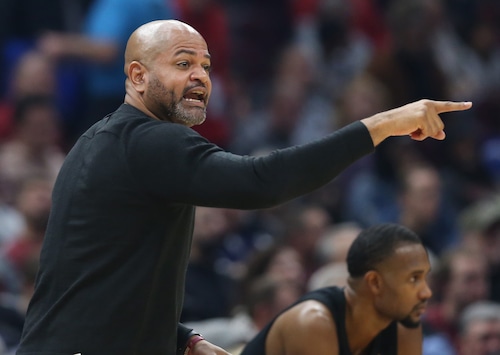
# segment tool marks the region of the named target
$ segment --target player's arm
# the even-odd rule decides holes
[[[321,303],[313,300],[309,300],[298,304],[282,314],[275,322],[268,335],[266,343],[266,353],[276,355],[338,355],[338,343],[335,323],[329,310]]]
[[[422,355],[422,347],[423,337],[422,330],[421,326],[417,328],[407,328],[398,323],[398,355]]]

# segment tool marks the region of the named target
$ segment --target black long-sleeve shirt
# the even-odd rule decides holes
[[[244,209],[264,208],[288,201],[325,184],[358,158],[372,151],[373,145],[369,132],[362,123],[357,122],[313,143],[277,151],[265,157],[239,156],[226,152],[183,125],[159,121],[124,103],[116,112],[97,123],[80,138],[68,155],[54,187],[52,212],[44,242],[34,296],[30,304],[18,355],[52,355],[61,354],[104,355],[121,354],[174,355],[176,347],[176,329],[182,307],[185,275],[191,243],[195,206],[205,206]]]

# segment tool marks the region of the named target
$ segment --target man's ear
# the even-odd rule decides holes
[[[376,295],[380,294],[382,290],[383,282],[381,275],[376,271],[374,270],[370,270],[364,275],[364,279],[368,288],[372,293],[372,294]]]
[[[147,78],[147,70],[144,65],[137,61],[133,61],[129,64],[128,71],[128,77],[130,82],[137,92],[143,93],[145,91]]]

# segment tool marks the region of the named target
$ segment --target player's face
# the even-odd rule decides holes
[[[205,121],[207,106],[212,87],[210,77],[211,62],[206,43],[199,34],[187,31],[176,34],[149,69],[149,81],[145,94],[148,105],[157,117],[163,120],[179,123],[188,126],[199,125]]]
[[[427,252],[423,246],[419,244],[410,244],[406,243],[396,248],[394,255],[381,265],[379,272],[383,283],[382,290],[377,300],[379,311],[382,315],[393,320],[397,320],[403,325],[407,327],[418,327],[428,301],[432,294],[427,281],[427,277],[430,270],[430,265]]]

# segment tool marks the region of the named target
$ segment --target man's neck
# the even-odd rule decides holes
[[[376,338],[379,333],[389,325],[391,321],[387,319],[381,319],[375,310],[372,303],[347,285],[344,291],[346,302],[346,317],[345,321],[346,327],[346,331],[349,347],[352,355],[362,355],[366,354],[372,341]]]

